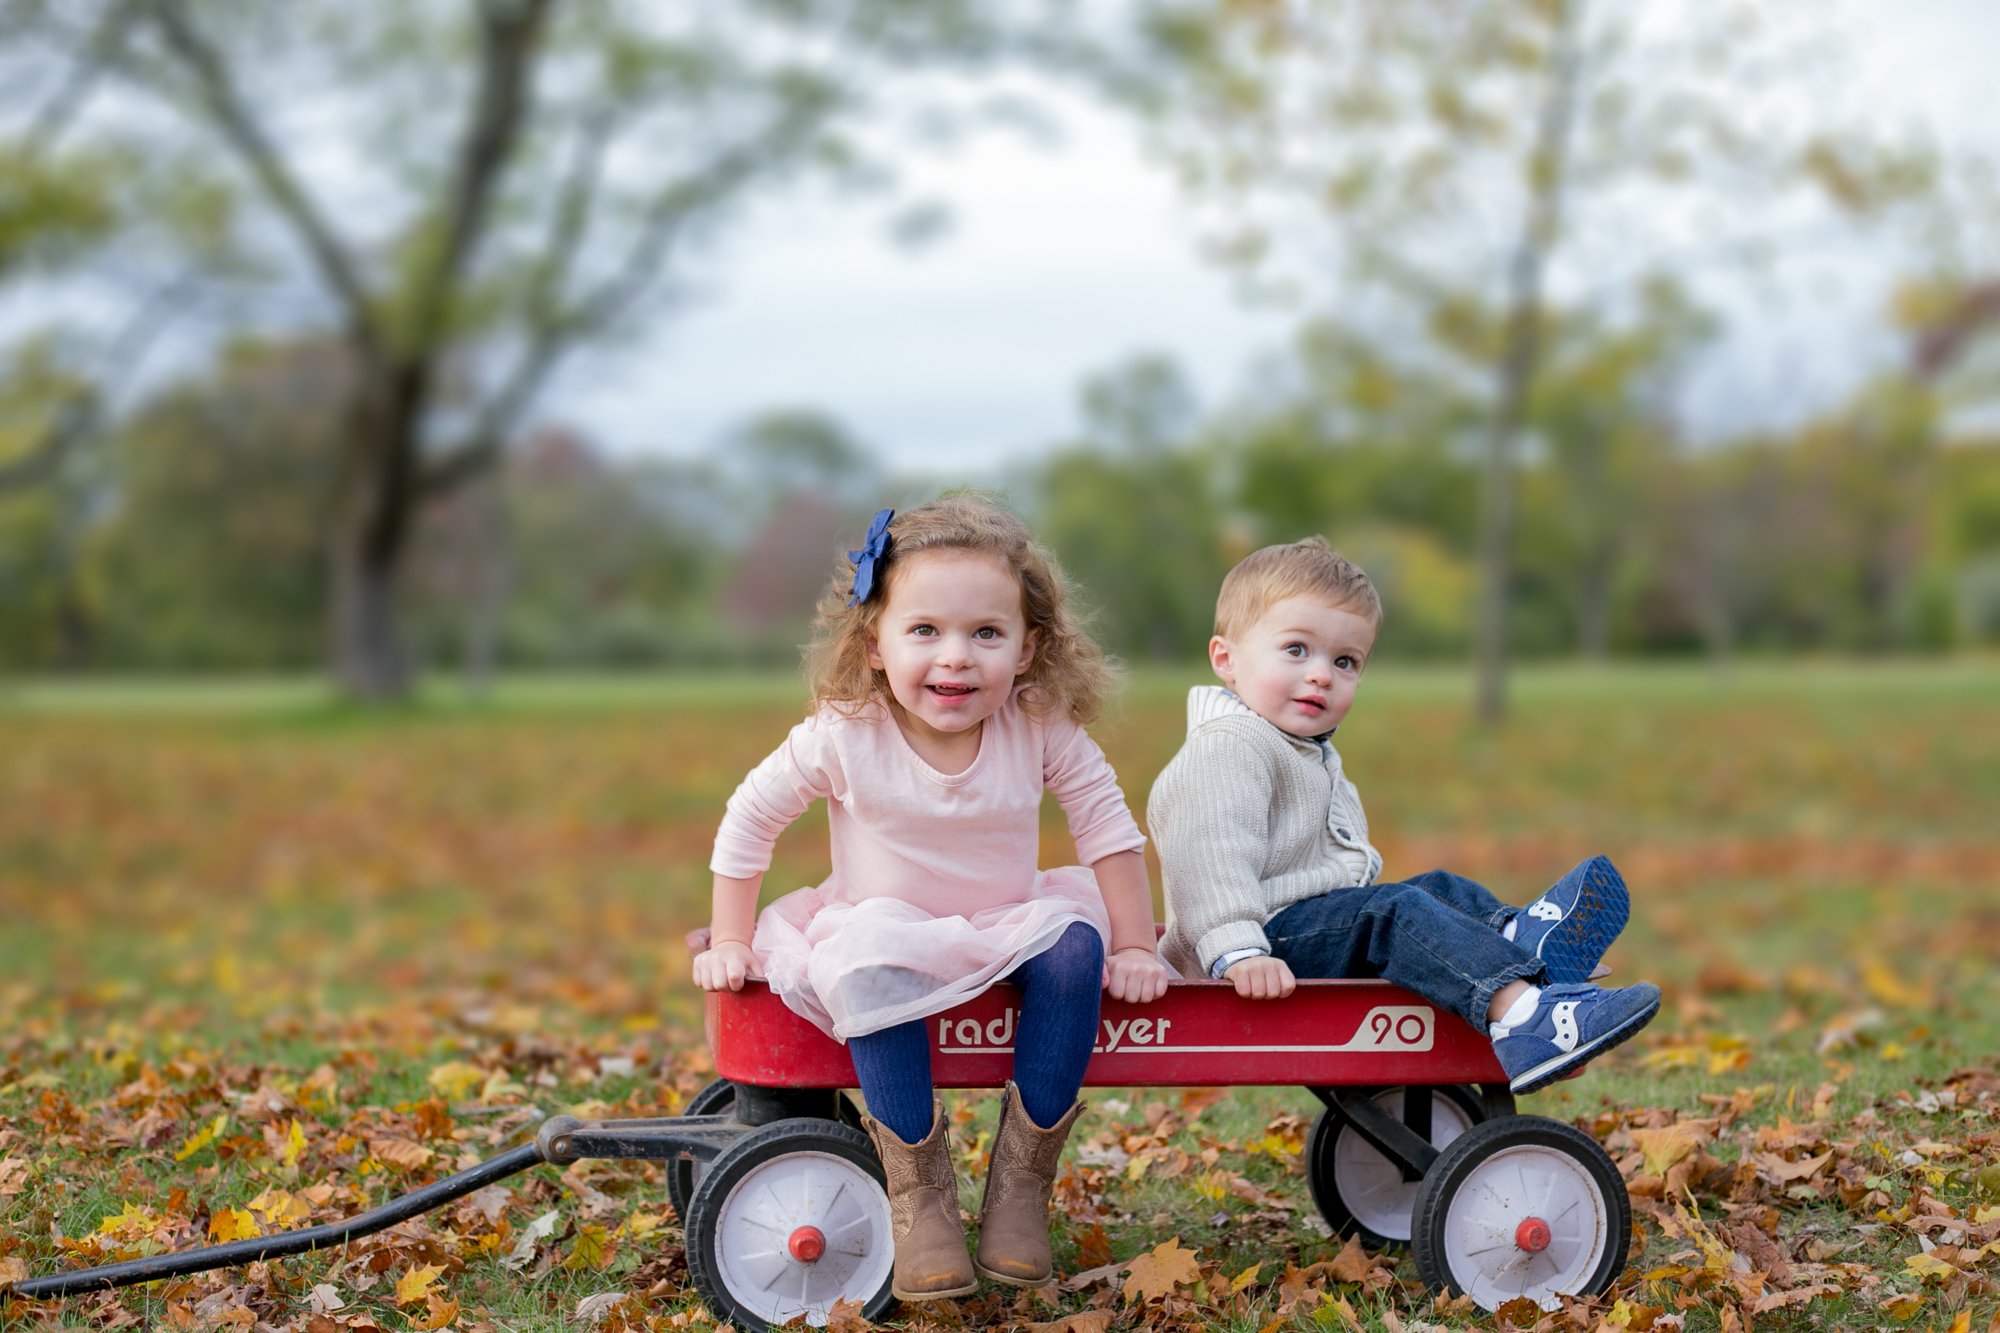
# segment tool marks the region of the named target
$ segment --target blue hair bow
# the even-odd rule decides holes
[[[896,511],[886,508],[875,513],[861,550],[848,552],[848,558],[856,564],[849,606],[866,603],[871,599],[879,585],[877,577],[879,565],[887,557],[891,543],[888,527]]]

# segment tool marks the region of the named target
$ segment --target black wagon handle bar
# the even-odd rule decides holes
[[[196,1249],[141,1258],[16,1282],[8,1291],[25,1299],[52,1299],[239,1265],[332,1247],[373,1234],[546,1161],[541,1144],[530,1142],[396,1198],[380,1207],[339,1222]]]

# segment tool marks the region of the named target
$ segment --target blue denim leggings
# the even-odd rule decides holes
[[[1273,952],[1300,978],[1327,979],[1380,976],[1462,1017],[1482,1034],[1488,1029],[1487,1009],[1495,993],[1514,979],[1539,980],[1544,965],[1532,954],[1503,938],[1498,931],[1520,910],[1497,899],[1480,884],[1441,869],[1408,880],[1342,889],[1296,903],[1273,916],[1264,927]]]
[[[1104,956],[1102,939],[1094,928],[1080,921],[1072,923],[1051,947],[1027,960],[1004,979],[1024,991],[1014,1042],[1014,1079],[1028,1117],[1039,1127],[1052,1127],[1076,1101],[1098,1029]],[[931,1133],[933,1108],[930,1024],[924,1018],[849,1039],[848,1046],[870,1114],[907,1143],[918,1144]]]

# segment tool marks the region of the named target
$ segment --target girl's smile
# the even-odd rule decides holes
[[[894,567],[886,593],[887,601],[868,642],[868,663],[885,675],[899,725],[919,756],[941,773],[962,773],[977,757],[981,724],[1010,698],[1016,681],[1033,664],[1036,634],[1026,628],[1019,577],[1001,560],[972,551],[941,550],[921,553]]]

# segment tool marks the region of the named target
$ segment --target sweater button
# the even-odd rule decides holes
[[[1343,838],[1351,839],[1352,835],[1346,828],[1335,828],[1338,835]]]

